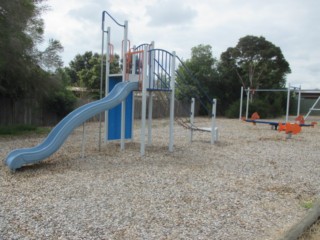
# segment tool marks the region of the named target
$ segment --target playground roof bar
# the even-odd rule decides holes
[[[278,89],[252,89],[248,88],[243,90],[247,92],[249,89],[249,91],[260,92],[272,91],[277,92],[287,92],[288,90],[288,88]],[[296,87],[294,88],[290,88],[290,91],[293,92],[302,92],[300,93],[307,92],[320,93],[320,89],[301,89]]]
[[[281,92],[286,92],[289,90],[286,88],[283,89],[243,89],[247,92],[249,90],[249,91],[254,92],[264,92],[268,91]]]

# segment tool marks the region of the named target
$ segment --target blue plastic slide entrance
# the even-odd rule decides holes
[[[111,109],[117,106],[133,91],[138,90],[139,86],[138,82],[120,82],[114,86],[111,92],[104,98],[97,101],[86,104],[73,111],[69,114],[56,125],[44,141],[37,146],[30,148],[17,149],[10,152],[7,156],[5,162],[8,167],[12,170],[15,170],[25,165],[39,162],[48,157],[58,150],[75,128],[77,127],[90,118],[106,110]]]

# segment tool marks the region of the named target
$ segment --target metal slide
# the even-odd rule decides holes
[[[97,101],[86,104],[76,109],[69,114],[56,125],[44,141],[35,147],[18,149],[11,151],[7,156],[5,162],[8,167],[12,170],[16,170],[24,165],[29,164],[36,163],[48,157],[58,150],[75,128],[85,122],[85,121],[103,111],[114,108],[119,104],[133,91],[139,89],[139,85],[138,82],[121,82],[116,85],[106,97]]]

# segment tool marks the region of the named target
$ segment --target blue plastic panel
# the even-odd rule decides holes
[[[121,138],[121,115],[122,107],[120,103],[119,105],[109,110],[108,117],[108,127],[107,140],[120,140]],[[125,126],[125,139],[132,139],[132,133],[133,105],[133,94],[132,92],[127,96],[126,101]],[[112,76],[110,77],[109,78],[109,93],[114,87],[114,86],[122,81],[122,76]]]

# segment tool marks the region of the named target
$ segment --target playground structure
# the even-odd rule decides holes
[[[310,109],[306,116],[304,117],[300,115],[300,111],[301,91],[302,93],[301,86],[299,88],[291,87],[289,83],[287,89],[257,89],[251,90],[249,87],[246,91],[247,95],[246,110],[246,116],[242,118],[242,114],[243,94],[244,90],[242,86],[241,88],[240,111],[239,118],[244,121],[253,123],[254,125],[259,124],[266,124],[271,125],[272,129],[278,130],[279,131],[283,131],[287,134],[287,138],[291,138],[292,134],[297,134],[301,132],[301,127],[314,127],[317,122],[311,122],[310,124],[306,124],[305,121],[306,117],[308,117],[311,111],[318,110],[315,107],[320,98],[320,96]],[[250,93],[255,92],[274,92],[287,91],[286,117],[284,122],[275,121],[259,120],[260,118],[259,114],[256,112],[253,113],[250,119],[248,117],[249,109],[249,105]],[[297,116],[294,123],[289,123],[289,116],[290,96],[291,90],[298,93]]]
[[[211,127],[197,127],[194,123],[195,102],[195,98],[192,98],[191,102],[190,121],[190,128],[189,126],[190,132],[190,142],[192,142],[193,138],[194,131],[201,131],[210,132],[211,134],[211,144],[214,144],[217,140],[218,142],[218,127],[216,127],[216,110],[217,100],[215,99],[212,100],[212,104],[211,123]]]
[[[302,89],[301,86],[297,87],[292,87],[289,82],[287,89],[280,89],[251,89],[249,88],[245,89],[241,86],[240,99],[240,100],[239,120],[242,120],[242,114],[243,98],[243,93],[246,92],[246,104],[245,119],[248,119],[249,109],[249,104],[250,96],[255,92],[287,92],[287,97],[286,112],[285,121],[288,122],[289,118],[290,96],[291,93],[298,94],[297,107],[297,111],[296,116],[302,115],[300,113],[301,98],[301,94],[310,92],[314,93],[318,93],[319,95],[317,99],[303,118],[306,120],[310,114],[314,111],[320,111],[320,108],[317,108],[318,103],[320,103],[320,90],[318,90]]]
[[[285,122],[270,121],[264,120],[259,120],[260,118],[259,114],[256,112],[254,112],[251,117],[252,118],[248,119],[243,118],[243,121],[253,123],[254,125],[259,124],[266,124],[270,125],[272,129],[277,130],[280,132],[283,131],[287,134],[287,138],[291,138],[291,136],[300,133],[302,127],[314,127],[316,123],[317,122],[311,122],[310,124],[306,124],[303,116],[301,115],[295,118],[295,123]]]
[[[140,91],[142,98],[141,131],[140,140],[140,152],[141,156],[145,156],[146,140],[146,129],[147,131],[147,143],[149,146],[152,142],[152,121],[153,93],[157,91],[169,92],[169,106],[170,110],[169,123],[169,152],[173,151],[174,138],[173,134],[174,120],[174,110],[176,67],[176,56],[175,52],[170,53],[164,49],[154,49],[154,43],[148,44],[142,44],[136,47],[130,48],[130,43],[128,39],[128,22],[126,21],[122,24],[115,20],[107,11],[102,11],[102,36],[100,94],[100,100],[81,106],[70,113],[56,125],[43,142],[34,147],[13,150],[7,156],[5,160],[6,165],[13,171],[25,165],[37,163],[47,158],[59,149],[74,129],[83,124],[82,154],[84,151],[84,123],[93,116],[100,114],[99,135],[99,151],[101,148],[102,130],[101,117],[101,113],[105,112],[105,125],[104,138],[105,142],[119,140],[121,150],[125,150],[125,141],[131,139],[133,135],[133,108],[134,98],[133,91]],[[111,37],[111,27],[104,28],[107,15],[119,26],[124,29],[124,35],[122,43],[122,74],[110,74],[110,65],[113,49],[110,39]],[[212,144],[217,137],[217,131],[214,120],[212,123]],[[105,97],[102,97],[103,77],[105,75]],[[104,54],[106,57],[105,61],[106,66],[104,71]],[[214,118],[215,116],[215,102],[214,104]],[[146,116],[148,108],[148,117]]]

